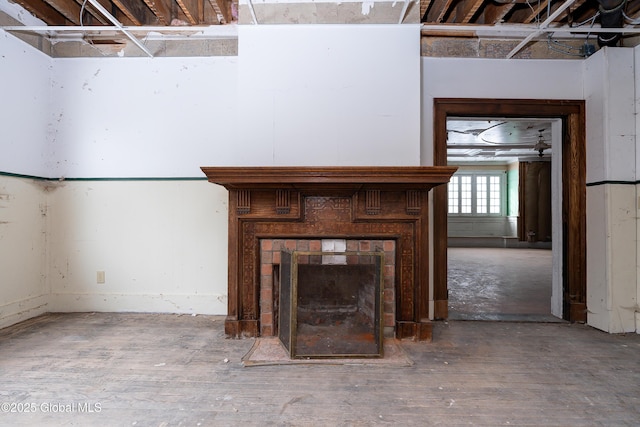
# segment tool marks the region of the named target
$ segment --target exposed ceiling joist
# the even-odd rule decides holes
[[[430,5],[432,0],[420,0],[420,14],[421,20],[423,16],[424,17],[425,14]]]
[[[254,11],[254,0],[242,0],[243,23],[258,23],[257,11],[262,24],[275,23],[307,24],[322,23],[341,23],[345,24],[368,23],[369,16],[378,24],[382,13],[388,13],[393,9],[393,18],[382,23],[416,23],[418,19],[423,25],[422,37],[457,38],[493,37],[512,40],[519,37],[527,37],[523,45],[518,47],[519,52],[530,40],[540,40],[547,35],[585,38],[587,33],[596,34],[600,25],[597,0],[406,0],[402,2],[375,0],[346,0],[342,1],[320,0],[260,0],[259,8]],[[180,25],[184,27],[227,24],[238,21],[238,0],[93,0],[113,16],[123,27],[170,26]],[[100,25],[109,26],[110,22],[87,0],[20,0],[15,0],[50,26],[95,26]],[[632,19],[640,14],[640,0],[627,0],[623,5],[625,14]],[[627,19],[622,28],[608,29],[607,33],[635,34],[636,26]],[[398,4],[404,12],[398,19]],[[364,9],[376,11],[368,15],[364,13]],[[278,18],[283,12],[291,15]],[[517,51],[509,53],[509,57],[516,55]],[[84,13],[80,13],[84,3]]]
[[[478,24],[490,25],[494,25],[502,23],[506,15],[510,13],[513,9],[516,3],[505,3],[507,4],[491,2],[486,5],[481,14],[476,22]]]
[[[460,16],[461,18],[460,22],[464,24],[470,23],[472,19],[484,3],[484,0],[466,0],[458,4],[457,9],[456,16]]]
[[[534,38],[538,35],[544,32],[547,27],[552,23],[554,19],[577,0],[566,0],[566,2],[561,6],[553,13],[542,23],[540,25],[537,32],[533,32],[528,36],[521,42],[508,54],[506,58],[509,59],[513,57],[517,53],[525,46]]]
[[[444,17],[452,3],[453,0],[432,0],[431,7],[428,12],[426,21],[431,22],[436,22],[440,23],[444,22]]]
[[[118,9],[130,20],[133,25],[143,25],[148,24],[153,22],[150,18],[150,11],[144,3],[138,2],[134,0],[112,0]]]
[[[229,3],[223,0],[209,0],[210,4],[218,16],[222,17],[221,23],[228,23],[232,22],[232,16]]]
[[[171,17],[172,15],[170,10],[166,4],[161,0],[143,0],[144,2],[155,15],[159,23],[163,25],[169,25],[171,21]]]
[[[68,20],[65,16],[46,2],[41,0],[17,0],[17,3],[33,15],[38,17],[43,21],[52,25],[65,25],[73,22]]]
[[[80,25],[81,6],[77,4],[74,0],[47,0],[47,3],[65,17],[67,20],[75,25]]]
[[[177,4],[185,15],[187,19],[189,24],[193,25],[197,25],[201,22],[196,18],[199,16],[198,11],[198,0],[176,0]]]

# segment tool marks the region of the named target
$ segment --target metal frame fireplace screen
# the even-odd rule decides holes
[[[279,317],[278,336],[291,358],[320,358],[383,357],[383,323],[382,304],[384,252],[330,252],[282,251],[280,264]]]

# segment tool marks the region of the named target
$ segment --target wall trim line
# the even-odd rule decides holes
[[[51,178],[32,175],[20,174],[0,171],[0,176],[4,176],[18,178],[45,181],[60,181],[58,182],[67,181],[207,181],[207,176],[199,177],[86,177],[68,178],[64,177],[60,178]]]
[[[640,180],[633,181],[619,180],[604,180],[602,181],[598,181],[590,183],[586,183],[587,188],[588,187],[606,185],[636,185],[640,184]]]

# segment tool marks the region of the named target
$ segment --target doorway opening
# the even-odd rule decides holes
[[[559,218],[561,175],[558,170],[561,163],[561,120],[544,118],[447,117],[447,165],[459,167],[448,186],[448,267],[447,278],[449,320],[492,320],[549,322],[559,321],[562,316],[561,276],[551,274],[561,269],[551,267],[560,261],[561,256],[551,256],[561,245],[561,236],[552,218]]]
[[[498,320],[552,321],[559,319],[582,322],[586,321],[585,236],[585,162],[584,101],[501,100],[487,99],[435,99],[434,165],[459,165],[459,179],[447,187],[434,190],[434,315],[435,319],[460,318]]]

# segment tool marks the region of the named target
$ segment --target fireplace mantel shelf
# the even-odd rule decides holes
[[[223,186],[229,191],[228,257],[228,311],[224,330],[230,337],[274,335],[273,309],[279,302],[261,298],[272,293],[260,288],[260,283],[276,283],[271,270],[259,262],[261,244],[276,239],[285,239],[289,242],[328,238],[370,240],[393,240],[396,246],[394,277],[387,293],[387,305],[391,306],[389,323],[394,326],[397,338],[413,337],[420,340],[427,340],[431,338],[429,279],[428,257],[429,245],[429,192],[433,187],[446,184],[457,168],[448,166],[369,167],[202,167],[208,181]]]
[[[286,188],[299,189],[322,186],[324,187],[365,189],[370,188],[385,189],[401,187],[406,190],[415,189],[428,190],[437,185],[447,183],[457,168],[441,166],[377,167],[352,166],[354,167],[201,167],[210,182],[221,185],[228,189]]]

